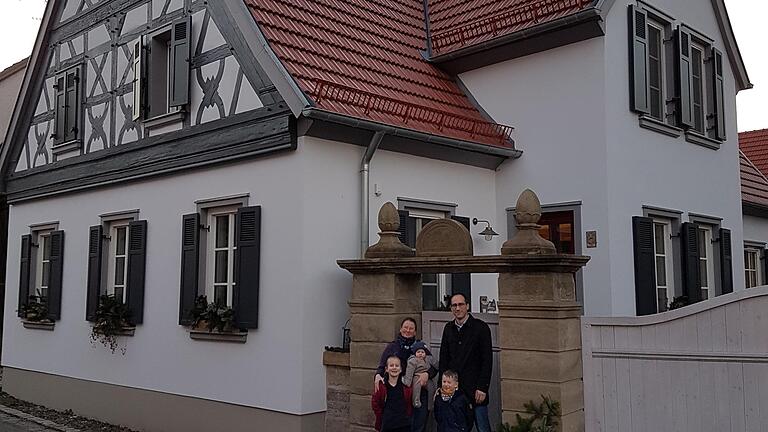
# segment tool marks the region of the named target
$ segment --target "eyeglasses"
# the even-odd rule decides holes
[[[467,303],[453,303],[449,306],[452,308],[457,308],[465,306],[467,306]]]

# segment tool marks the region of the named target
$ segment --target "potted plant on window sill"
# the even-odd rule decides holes
[[[114,353],[118,346],[117,339],[118,336],[133,336],[135,331],[135,327],[130,320],[130,312],[127,305],[113,295],[102,295],[99,300],[99,304],[96,310],[95,317],[91,333],[91,339],[92,343],[99,342]],[[121,351],[125,354],[124,346]]]
[[[49,317],[49,312],[46,299],[44,298],[38,293],[38,295],[30,296],[28,302],[22,306],[20,310],[22,318],[21,320],[24,327],[30,329],[54,330],[54,323]]]
[[[214,302],[209,304],[206,296],[202,295],[196,298],[194,307],[190,313],[192,321],[190,332],[191,339],[206,340],[213,340],[239,342],[245,342],[247,333],[237,328],[234,317],[234,312],[231,307]]]

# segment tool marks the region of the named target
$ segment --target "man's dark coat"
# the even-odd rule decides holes
[[[474,406],[475,391],[480,390],[488,395],[493,361],[491,335],[489,327],[484,321],[475,318],[470,314],[460,331],[453,320],[446,324],[443,331],[439,359],[439,369],[441,373],[451,369],[459,374],[459,387]],[[481,405],[488,405],[488,396]]]

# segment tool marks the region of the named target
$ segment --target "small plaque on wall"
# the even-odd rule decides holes
[[[589,248],[596,248],[597,246],[597,231],[586,231],[586,247]]]

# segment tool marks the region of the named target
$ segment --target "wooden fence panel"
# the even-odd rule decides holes
[[[619,318],[582,318],[582,329],[586,430],[612,432],[676,431],[683,432],[768,432],[768,285],[740,291],[680,309],[650,316]]]

